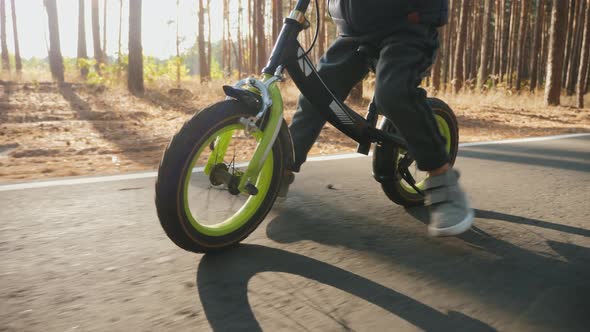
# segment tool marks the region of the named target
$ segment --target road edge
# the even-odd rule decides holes
[[[40,188],[59,186],[63,186],[95,183],[108,182],[112,182],[137,179],[152,178],[157,176],[157,171],[149,171],[147,172],[131,173],[112,175],[81,177],[70,178],[71,177],[15,183],[0,185],[0,192]],[[572,138],[590,136],[590,133],[578,133],[574,134],[567,134],[548,136],[513,139],[491,141],[475,142],[468,142],[459,144],[459,147],[466,147],[520,143],[537,142],[542,141]],[[308,158],[307,161],[310,162],[334,160],[360,158],[367,157],[367,156],[355,153],[350,153],[346,154],[341,154],[322,156],[316,156]]]

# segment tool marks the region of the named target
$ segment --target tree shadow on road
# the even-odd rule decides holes
[[[493,329],[479,321],[454,311],[445,314],[407,296],[358,275],[312,258],[278,249],[255,245],[241,245],[234,249],[220,253],[206,255],[200,262],[197,273],[197,287],[204,311],[214,331],[231,331],[235,330],[254,331],[261,331],[261,327],[255,317],[248,300],[248,282],[254,275],[264,272],[279,272],[293,274],[331,286],[358,297],[380,307],[426,331],[492,331]],[[344,331],[350,329],[345,322],[338,322]]]
[[[159,154],[168,138],[162,140],[152,137],[146,137],[142,135],[140,131],[130,128],[128,125],[131,120],[127,118],[113,119],[113,113],[110,109],[103,112],[94,111],[88,102],[81,98],[75,91],[72,84],[66,83],[59,86],[59,92],[63,97],[69,103],[72,110],[76,111],[80,120],[88,121],[101,135],[101,137],[115,144],[120,151],[107,151],[103,153],[116,154],[122,153],[131,160],[144,165],[152,167],[156,167],[158,163],[143,157],[142,153],[154,153]]]
[[[427,222],[429,213],[423,208],[407,210],[415,219],[406,217],[398,211],[392,216],[401,215],[401,220],[390,220],[386,223],[368,214],[361,215],[322,203],[321,209],[307,207],[314,204],[311,199],[284,208],[278,217],[271,220],[267,228],[267,237],[281,243],[291,243],[304,240],[309,240],[326,245],[373,253],[395,266],[415,270],[446,283],[450,288],[480,299],[478,302],[496,310],[507,312],[519,317],[509,325],[514,330],[533,327],[540,330],[559,330],[584,331],[590,323],[590,318],[585,310],[590,304],[590,286],[587,282],[590,278],[590,248],[542,240],[556,252],[558,256],[551,256],[544,253],[529,251],[510,242],[511,235],[518,239],[519,234],[507,235],[506,240],[494,237],[477,227],[457,238],[431,239],[413,230],[417,228],[408,224],[416,219]],[[564,227],[560,228],[552,223],[525,219],[525,221],[560,231],[565,230],[584,236],[586,231]],[[480,211],[483,217],[500,217],[507,221],[521,220],[517,217]],[[546,315],[556,306],[561,308],[553,314]],[[547,294],[552,294],[541,300]]]
[[[71,108],[77,112],[78,112],[79,118],[83,120],[89,120],[94,119],[93,112],[89,104],[77,95],[75,92],[72,84],[62,83],[59,87],[59,92],[65,100],[69,103]]]

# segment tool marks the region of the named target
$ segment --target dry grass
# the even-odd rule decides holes
[[[527,92],[520,95],[512,95],[502,91],[484,94],[464,93],[459,95],[441,94],[437,96],[449,103],[455,111],[459,120],[462,133],[463,141],[481,141],[485,140],[537,136],[576,132],[590,132],[590,108],[580,109],[574,107],[575,103],[574,97],[562,96],[562,106],[546,106],[541,93],[535,95]],[[586,106],[590,101],[590,95],[586,95]]]
[[[162,80],[148,87],[145,96],[140,98],[131,95],[121,87],[105,88],[74,84],[71,88],[59,89],[53,84],[12,84],[0,86],[0,181],[6,181],[63,176],[113,173],[153,169],[157,166],[163,149],[168,140],[193,113],[224,97],[220,87],[233,81],[217,81],[203,84],[190,80],[182,84],[191,93],[180,95],[171,95],[168,90],[174,86],[172,82]],[[576,109],[569,106],[574,100],[564,98],[564,107],[545,107],[541,96],[526,94],[517,96],[496,92],[482,95],[468,93],[457,95],[438,95],[454,108],[459,118],[462,141],[470,141],[535,136],[574,132],[590,132],[590,109]],[[356,144],[327,124],[312,150],[311,154],[329,154],[355,151]],[[282,87],[287,121],[291,120],[299,93],[292,83],[286,82]],[[362,113],[367,105],[366,99],[363,103],[351,106]],[[371,86],[367,83],[365,96],[371,95]]]

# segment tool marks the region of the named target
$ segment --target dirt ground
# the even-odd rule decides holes
[[[0,182],[9,182],[56,177],[111,174],[156,169],[164,147],[181,125],[197,111],[224,97],[218,81],[204,86],[188,87],[187,93],[175,94],[165,88],[148,89],[144,97],[134,97],[121,88],[96,87],[74,84],[58,88],[54,83],[11,83],[0,80]],[[505,92],[485,95],[469,94],[438,96],[450,104],[457,114],[460,125],[460,141],[466,142],[584,132],[590,132],[590,108],[578,109],[569,106],[545,107],[540,96],[509,96]],[[315,155],[351,152],[357,147],[354,142],[328,125],[324,129],[311,153]],[[286,119],[290,120],[295,109],[297,92],[293,85],[287,84],[283,87],[286,109]],[[362,112],[366,107],[366,103],[351,106]],[[569,100],[565,97],[564,104],[568,104]],[[365,91],[366,98],[371,91]]]

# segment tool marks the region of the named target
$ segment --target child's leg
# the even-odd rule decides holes
[[[426,26],[409,24],[383,41],[377,68],[377,76],[375,100],[379,110],[394,123],[408,142],[410,152],[416,160],[420,169],[431,173],[425,182],[426,201],[431,207],[431,222],[428,228],[430,234],[434,236],[448,236],[461,234],[470,228],[474,219],[474,213],[464,192],[458,183],[459,173],[450,168],[448,155],[445,149],[444,140],[439,132],[433,112],[427,102],[425,90],[418,88],[423,74],[432,63],[438,44],[436,29]]]
[[[376,70],[376,83],[375,100],[380,112],[394,122],[404,137],[408,142],[410,151],[416,160],[420,169],[426,171],[431,171],[442,167],[448,163],[448,157],[444,147],[444,140],[440,134],[432,111],[427,102],[425,91],[418,87],[425,71],[429,68],[434,59],[434,55],[438,46],[438,36],[435,28],[407,23],[405,27],[394,33],[383,41],[379,59]]]
[[[337,98],[344,100],[348,95],[353,87],[367,74],[368,70],[367,61],[356,51],[360,44],[357,42],[338,38],[332,45],[321,59],[318,68],[318,73]],[[304,96],[300,96],[296,112],[290,126],[290,131],[292,136],[295,153],[295,161],[291,170],[297,172],[305,161],[308,153],[319,135],[321,130],[327,121],[325,119]]]

